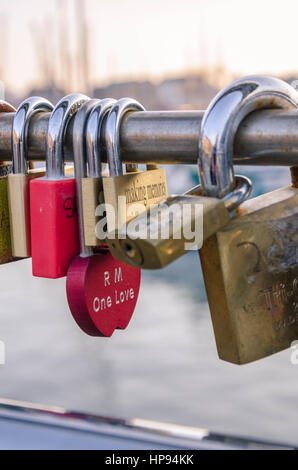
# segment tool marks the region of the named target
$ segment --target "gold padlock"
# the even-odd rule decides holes
[[[236,188],[230,193],[226,200],[201,196],[201,187],[196,187],[182,195],[170,196],[152,210],[144,212],[132,220],[138,231],[137,235],[130,231],[130,223],[127,229],[127,234],[124,239],[119,238],[114,240],[110,245],[110,250],[113,256],[123,262],[142,269],[161,269],[192,249],[200,248],[204,240],[229,223],[236,207],[242,203],[251,193],[251,182],[243,176],[238,176]]]
[[[103,123],[108,113],[112,106],[116,101],[110,98],[106,98],[97,102],[92,110],[88,118],[86,126],[86,157],[87,168],[82,173],[87,175],[81,179],[82,193],[83,226],[86,246],[96,246],[104,244],[105,240],[97,238],[96,233],[96,226],[100,218],[96,213],[98,205],[104,202],[103,194],[102,171],[101,150],[100,146]]]
[[[13,159],[13,173],[9,174],[8,179],[9,208],[11,232],[11,240],[13,256],[23,258],[31,256],[30,213],[29,186],[30,179],[40,177],[44,175],[44,169],[33,169],[29,171],[27,157],[27,135],[29,123],[32,116],[38,112],[47,111],[52,111],[53,106],[49,101],[39,97],[31,97],[22,102],[16,112],[13,123],[12,139]]]
[[[245,202],[237,211],[236,217],[227,225],[219,230],[203,244],[200,255],[219,357],[226,361],[238,364],[243,364],[265,357],[288,347],[298,334],[298,189],[293,186],[280,189]],[[282,81],[265,77],[249,77],[237,81],[228,87],[215,98],[205,114],[202,126],[200,145],[200,159],[201,179],[205,193],[220,196],[227,193],[234,183],[232,166],[233,140],[240,121],[252,110],[264,107],[298,107],[298,95],[294,89]]]
[[[114,210],[107,210],[107,218],[108,234],[107,243],[110,245],[117,235],[117,230],[138,214],[144,211],[153,204],[157,204],[167,196],[167,187],[165,170],[159,168],[154,165],[151,169],[142,172],[134,171],[129,171],[123,175],[120,154],[119,139],[121,120],[126,113],[134,111],[141,111],[145,109],[135,100],[124,98],[116,102],[111,109],[107,117],[105,139],[110,176],[103,178],[103,184],[105,205]]]
[[[12,253],[11,245],[10,224],[9,214],[8,193],[8,174],[11,173],[12,166],[4,163],[0,167],[0,265],[14,260]],[[0,101],[0,112],[15,112],[15,108],[9,104],[3,101]]]
[[[9,213],[7,176],[11,171],[11,165],[5,164],[0,165],[0,264],[7,263],[14,260],[12,254],[10,232],[10,224]],[[15,112],[15,108],[9,104],[3,101],[0,101],[0,113]]]
[[[286,187],[245,202],[239,209],[237,216],[233,221],[206,241],[200,251],[200,256],[217,345],[219,357],[227,361],[241,364],[253,361],[290,347],[292,341],[298,338],[298,188]]]

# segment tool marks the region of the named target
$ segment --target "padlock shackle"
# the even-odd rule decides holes
[[[251,195],[252,189],[252,183],[250,179],[245,176],[241,175],[235,175],[235,186],[227,195],[222,198],[225,202],[225,205],[228,211],[231,213]],[[190,195],[195,196],[203,196],[204,194],[203,188],[201,184],[200,184],[183,193],[183,195],[188,196]]]
[[[200,179],[205,196],[222,197],[229,193],[234,187],[235,183],[233,167],[233,151],[235,136],[240,124],[247,115],[257,110],[271,108],[293,109],[298,107],[298,94],[295,89],[285,82],[276,78],[264,76],[249,76],[235,81],[218,93],[211,102],[204,115],[201,126],[201,132],[199,142],[199,156],[198,160]]]
[[[73,134],[74,169],[76,184],[76,202],[77,206],[79,230],[80,244],[80,255],[84,257],[92,255],[92,249],[86,246],[85,241],[84,229],[83,208],[82,185],[82,179],[85,175],[86,161],[86,144],[85,135],[88,119],[94,107],[98,105],[98,99],[92,99],[94,100],[89,100],[83,103],[77,112],[74,119]]]
[[[245,200],[249,198],[252,192],[253,186],[251,181],[248,177],[241,175],[235,175],[235,186],[227,195],[222,198],[225,202],[225,205],[229,212],[232,214],[236,208],[240,206]]]
[[[12,131],[12,154],[13,174],[28,174],[27,146],[27,141],[28,129],[31,118],[36,114],[42,112],[48,112],[53,110],[54,108],[53,104],[46,99],[38,96],[34,96],[26,99],[21,103],[17,109],[13,120]]]
[[[106,121],[105,136],[105,141],[108,165],[109,167],[109,173],[111,177],[120,176],[123,174],[122,164],[120,152],[120,132],[122,120],[124,115],[129,112],[144,111],[144,107],[140,103],[133,99],[129,98],[122,98],[113,105],[109,113]]]
[[[62,98],[57,104],[51,114],[49,121],[47,134],[46,157],[46,177],[49,179],[60,179],[64,177],[64,157],[63,146],[68,125],[71,119],[76,113],[82,104],[86,102],[89,98],[83,94],[73,93],[75,94],[70,94]]]
[[[103,126],[103,122],[111,108],[117,101],[111,98],[106,98],[99,101],[93,108],[88,118],[86,128],[86,165],[87,167],[83,176],[87,176],[91,178],[97,178],[102,176],[101,139],[100,138]]]

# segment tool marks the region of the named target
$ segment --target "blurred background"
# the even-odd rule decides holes
[[[199,259],[196,252],[191,252],[164,270],[156,272],[143,272],[142,287],[134,316],[126,332],[116,332],[111,339],[91,339],[78,330],[68,310],[65,292],[65,279],[48,280],[31,277],[31,260],[26,260],[0,267],[0,339],[6,343],[6,364],[0,366],[0,396],[4,397],[56,405],[118,417],[137,417],[210,428],[214,431],[272,439],[298,444],[298,367],[291,364],[289,350],[252,364],[238,367],[218,360]],[[54,102],[67,93],[77,91],[99,98],[131,96],[143,103],[148,110],[205,109],[216,92],[235,78],[245,74],[267,73],[291,82],[298,78],[298,71],[295,59],[298,4],[289,0],[280,1],[188,0],[0,0],[0,75],[6,99],[16,106],[28,95],[41,95]],[[241,167],[236,169],[252,178],[256,195],[289,183],[289,169]],[[170,191],[184,191],[197,182],[197,168],[191,166],[182,168],[174,166],[167,168]]]

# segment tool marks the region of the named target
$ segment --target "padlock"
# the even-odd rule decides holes
[[[81,179],[82,189],[82,199],[83,223],[85,242],[86,246],[95,246],[102,245],[106,241],[97,238],[96,233],[96,226],[100,218],[96,214],[97,206],[104,202],[103,194],[102,175],[102,167],[100,155],[100,141],[98,137],[101,133],[103,123],[115,100],[107,98],[98,102],[93,108],[87,121],[86,128],[86,135],[87,143],[86,150],[87,154],[86,169],[83,174],[85,176]]]
[[[147,210],[134,217],[127,218],[128,222],[133,222],[133,227],[138,227],[139,237],[136,232],[131,233],[129,223],[122,237],[111,237],[107,240],[110,250],[114,257],[123,262],[132,266],[144,269],[159,269],[164,267],[187,252],[195,245],[201,246],[203,241],[229,222],[234,215],[235,209],[250,195],[252,186],[248,178],[237,176],[237,186],[232,189],[227,196],[226,200],[221,200],[216,198],[204,197],[200,186],[193,189],[182,195],[169,196],[168,198],[161,198],[162,204],[153,208],[149,206]],[[107,135],[106,149],[113,155],[113,149],[117,148],[117,144],[113,143],[111,138]],[[133,166],[130,171],[135,171]],[[172,214],[172,219],[167,216]],[[190,240],[189,235],[194,235]],[[104,189],[106,180],[104,178]],[[184,217],[185,213],[189,217]],[[124,219],[120,222],[124,224]],[[199,233],[195,233],[197,228]],[[108,120],[106,128],[108,129]]]
[[[182,195],[170,196],[158,206],[135,217],[128,225],[126,237],[115,239],[110,245],[111,252],[114,257],[130,265],[144,269],[160,269],[166,266],[192,249],[201,248],[203,241],[230,222],[235,213],[235,209],[250,195],[252,187],[250,180],[243,176],[236,176],[237,186],[227,195],[226,200],[202,196],[200,187],[194,188]],[[130,225],[133,221],[132,228],[137,227],[137,233],[131,230]]]
[[[162,200],[167,197],[167,188],[165,170],[155,166],[148,171],[139,172],[137,171],[130,171],[123,175],[122,164],[120,154],[120,130],[121,122],[125,114],[129,112],[143,111],[144,109],[141,104],[134,100],[129,98],[123,98],[116,102],[111,109],[106,120],[105,135],[106,150],[110,176],[103,178],[104,199],[107,208],[111,208],[114,210],[107,210],[107,221],[108,233],[107,244],[112,245],[114,239],[118,237],[118,231],[124,227],[126,223],[139,213],[145,210],[153,204],[157,204]],[[137,208],[136,213],[133,208]]]
[[[23,101],[17,110],[14,118],[12,131],[13,171],[8,177],[9,211],[10,215],[11,237],[12,253],[14,257],[19,257],[23,258],[31,256],[30,206],[29,187],[29,181],[33,178],[41,177],[44,173],[43,169],[32,172],[29,168],[29,164],[27,158],[27,134],[31,118],[38,113],[53,111],[53,105],[47,100],[43,98],[34,96]]]
[[[50,278],[58,278],[66,275],[71,259],[79,253],[79,239],[75,197],[75,179],[64,177],[64,160],[63,147],[66,130],[70,121],[82,104],[90,99],[84,95],[78,94],[70,94],[60,100],[53,110],[49,120],[47,139],[46,168],[46,176],[30,181],[31,234],[32,252],[32,271],[34,276]]]
[[[237,217],[205,242],[200,252],[202,266],[219,357],[226,361],[238,364],[244,364],[267,356],[287,348],[298,336],[298,189],[290,186],[260,196],[245,202],[237,211]],[[200,164],[201,180],[205,194],[216,195],[227,194],[234,185],[232,161],[234,136],[241,121],[249,113],[256,109],[269,108],[298,108],[298,95],[294,88],[283,82],[269,77],[254,76],[238,80],[230,85],[215,98],[207,110],[202,123],[200,143]]]
[[[86,152],[84,135],[86,130],[86,124],[94,106],[97,106],[97,100],[92,100],[82,105],[75,117],[73,131],[73,145],[77,198],[81,251],[80,255],[75,257],[71,263],[67,273],[66,287],[68,303],[72,314],[79,327],[86,333],[92,336],[111,336],[116,328],[125,330],[130,320],[135,308],[138,297],[140,284],[140,270],[126,265],[114,259],[107,248],[99,249],[98,253],[93,253],[92,249],[85,244],[85,233],[83,229],[84,219],[82,209],[82,178],[84,174]],[[87,139],[87,145],[91,143]]]
[[[10,222],[9,213],[8,190],[8,180],[7,175],[11,172],[12,168],[10,165],[5,164],[0,166],[0,264],[7,263],[14,260],[12,253],[11,245]],[[15,108],[11,105],[4,101],[0,100],[0,113],[4,113],[15,112]]]

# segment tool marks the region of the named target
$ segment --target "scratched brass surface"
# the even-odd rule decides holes
[[[115,218],[111,215],[110,211],[107,211],[107,217],[108,231],[113,232],[137,215],[130,212],[137,203],[140,211],[144,211],[149,208],[152,204],[157,204],[168,196],[165,170],[159,168],[153,170],[141,172],[129,172],[124,175],[115,177],[107,177],[103,178],[104,197],[106,204],[110,204],[114,209],[115,213]],[[126,196],[126,203],[122,206],[118,206],[118,196]]]
[[[139,215],[137,219],[140,227],[144,227],[148,238],[138,238],[134,240],[128,237],[124,239],[108,240],[109,247],[114,257],[124,262],[133,266],[145,269],[161,269],[187,252],[191,245],[199,245],[200,243],[195,243],[195,239],[201,242],[230,221],[230,216],[223,201],[215,198],[195,196],[180,195],[167,197],[163,208],[174,216],[163,219],[157,216],[161,213],[159,208],[151,212],[149,218],[149,213],[145,212]],[[190,217],[184,217],[183,209],[188,206]],[[196,239],[191,234],[196,234]],[[155,219],[155,223],[152,223],[152,219]],[[163,232],[166,237],[161,236]]]
[[[242,205],[237,217],[205,242],[200,252],[202,266],[219,357],[224,360],[239,364],[251,362],[289,347],[292,341],[298,339],[298,188],[288,187],[271,192],[246,202]]]

